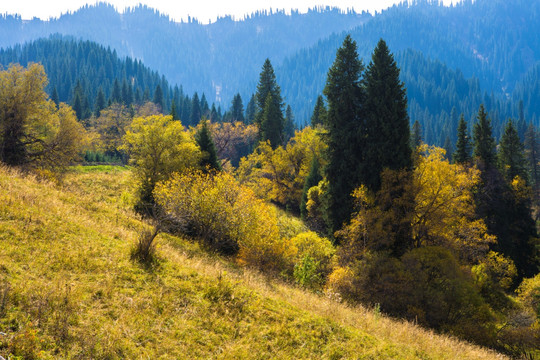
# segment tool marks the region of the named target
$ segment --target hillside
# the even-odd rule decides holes
[[[158,266],[145,268],[130,260],[130,251],[139,233],[146,225],[129,210],[130,172],[122,168],[76,168],[66,176],[63,185],[58,186],[0,167],[0,272],[0,355],[7,358],[10,353],[29,359],[76,358],[114,359],[127,358],[207,358],[278,358],[447,359],[503,359],[503,356],[421,329],[411,324],[387,319],[375,310],[349,307],[324,297],[266,278],[259,273],[236,266],[225,259],[202,251],[197,245],[177,237],[166,235],[158,236]]]

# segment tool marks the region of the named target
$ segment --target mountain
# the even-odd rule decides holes
[[[0,46],[7,46],[56,33],[92,40],[115,49],[120,56],[129,56],[142,61],[147,66],[160,72],[172,83],[183,84],[183,91],[204,93],[210,103],[215,102],[227,109],[235,93],[240,92],[245,104],[255,90],[262,64],[267,57],[272,61],[285,102],[291,105],[299,125],[308,123],[317,96],[323,92],[327,72],[346,33],[350,33],[358,43],[359,53],[366,65],[377,41],[384,37],[402,70],[401,78],[408,90],[410,119],[421,123],[426,142],[442,146],[447,137],[455,141],[455,119],[461,112],[469,122],[473,122],[480,103],[484,103],[493,121],[495,137],[499,137],[505,122],[509,117],[540,126],[540,105],[535,77],[540,61],[540,34],[530,25],[540,22],[540,0],[467,0],[450,7],[443,6],[439,1],[420,0],[395,6],[375,15],[351,12],[343,13],[336,9],[314,9],[303,15],[294,11],[289,15],[282,12],[258,12],[239,22],[227,16],[205,26],[194,19],[177,23],[156,11],[144,6],[133,7],[121,15],[111,5],[101,4],[89,6],[49,21],[34,20],[24,21],[18,16],[4,15],[0,20]]]

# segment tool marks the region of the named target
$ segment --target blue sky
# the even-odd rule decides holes
[[[261,9],[298,9],[302,12],[318,5],[327,5],[339,7],[343,9],[352,8],[358,12],[365,10],[372,12],[381,10],[401,1],[399,0],[320,0],[316,1],[298,0],[274,0],[270,1],[256,0],[197,0],[193,1],[185,0],[109,0],[108,2],[116,6],[120,11],[127,7],[135,6],[141,2],[166,14],[176,20],[187,19],[188,14],[204,23],[215,20],[217,16],[232,15],[237,19],[241,19],[245,15]],[[48,1],[38,0],[0,0],[0,13],[19,14],[25,19],[36,17],[46,19],[57,16],[68,11],[74,11],[87,3],[94,4],[96,1],[80,0],[52,0]],[[442,0],[447,5],[457,0]]]

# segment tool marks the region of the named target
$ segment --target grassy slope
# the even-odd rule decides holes
[[[265,278],[257,272],[239,268],[218,257],[203,252],[195,245],[180,238],[162,235],[157,238],[160,263],[154,270],[145,269],[129,260],[129,255],[138,233],[145,225],[130,212],[124,200],[128,190],[129,172],[107,169],[78,171],[68,175],[62,189],[0,168],[0,333],[0,355],[6,357],[11,352],[26,358],[166,359],[191,358],[237,359],[307,358],[338,359],[495,359],[503,356],[442,336],[438,336],[407,323],[392,321],[370,310],[348,307],[323,297]]]

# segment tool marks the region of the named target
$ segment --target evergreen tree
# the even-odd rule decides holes
[[[516,176],[520,176],[523,180],[527,180],[526,162],[524,152],[523,145],[520,140],[518,133],[512,121],[510,119],[506,125],[504,132],[500,142],[498,157],[500,170],[507,182],[511,182]]]
[[[525,136],[525,151],[528,168],[529,176],[530,181],[536,191],[538,197],[538,191],[540,188],[540,134],[532,124],[529,124]]]
[[[124,79],[122,85],[121,93],[122,95],[122,99],[123,103],[127,106],[131,105],[133,101],[132,96],[132,94],[130,90],[130,85],[129,87],[125,78]]]
[[[309,173],[306,179],[304,184],[301,202],[300,207],[301,216],[305,221],[307,214],[307,209],[308,193],[309,189],[313,187],[318,185],[322,178],[320,171],[320,163],[318,158],[314,157],[311,164]]]
[[[328,190],[329,202],[327,215],[330,222],[330,234],[341,228],[342,224],[349,219],[353,209],[353,200],[350,193],[360,184],[359,174],[364,170],[361,168],[363,151],[364,138],[362,134],[364,127],[364,119],[362,115],[362,104],[364,100],[364,94],[361,84],[361,78],[364,67],[358,57],[356,42],[347,34],[342,45],[337,51],[336,58],[328,73],[324,94],[327,98],[328,108],[327,119],[325,126],[328,132],[324,138],[328,146],[326,155],[328,163],[324,170],[325,176],[329,183]]]
[[[252,124],[255,122],[256,112],[256,99],[254,94],[253,94],[250,99],[246,107],[245,119],[245,123],[248,124]]]
[[[447,135],[445,139],[445,141],[443,147],[444,148],[446,153],[445,156],[451,163],[452,161],[452,155],[454,151],[451,140],[449,135]]]
[[[457,136],[456,149],[453,155],[453,161],[457,164],[468,164],[472,161],[471,154],[471,146],[468,134],[467,125],[464,118],[463,114],[462,114],[459,121],[458,126]]]
[[[203,93],[200,100],[200,103],[201,117],[209,117],[210,113],[210,110],[208,102],[204,93]]]
[[[57,110],[58,108],[60,103],[58,94],[57,89],[58,88],[54,87],[51,96],[51,100],[55,103]]]
[[[201,120],[201,116],[202,118],[200,103],[199,98],[197,92],[195,92],[194,96],[193,96],[191,104],[191,108],[190,121],[191,125],[196,126]]]
[[[366,101],[365,105],[366,117],[366,140],[365,163],[362,182],[372,191],[378,191],[381,184],[380,176],[383,169],[387,168],[393,170],[410,169],[412,165],[410,142],[410,133],[406,94],[403,83],[399,79],[400,71],[384,40],[381,39],[375,49],[365,75]]]
[[[176,107],[176,103],[173,99],[171,107],[171,111],[170,115],[171,115],[173,120],[178,120],[180,119],[177,112]]]
[[[326,122],[327,112],[324,102],[323,97],[319,95],[316,102],[311,119],[311,125],[314,129],[317,125],[322,125]]]
[[[154,92],[153,103],[157,105],[159,109],[159,111],[163,111],[165,110],[164,103],[164,99],[163,92],[160,85],[158,84],[156,87]]]
[[[422,142],[422,132],[420,123],[419,123],[417,119],[413,124],[411,135],[411,146],[413,150],[420,146]]]
[[[201,161],[201,165],[204,169],[208,169],[221,170],[221,166],[217,157],[217,153],[215,147],[210,131],[208,127],[208,120],[204,119],[201,121],[202,125],[197,132],[195,137],[198,145],[203,154],[203,157]]]
[[[101,113],[101,109],[102,111],[106,106],[105,100],[105,96],[101,87],[100,87],[97,95],[95,105],[94,114],[96,118],[100,117]]]
[[[487,168],[495,166],[496,162],[495,141],[492,135],[492,131],[491,122],[488,118],[483,105],[481,103],[477,117],[478,122],[474,126],[473,134],[474,142],[474,149],[473,156]]]
[[[283,143],[286,144],[294,135],[295,129],[296,129],[294,121],[294,116],[292,110],[292,109],[289,104],[286,109],[286,113],[284,125],[284,139]]]
[[[283,143],[283,126],[284,124],[283,115],[278,104],[274,99],[271,93],[268,93],[267,99],[265,105],[264,110],[261,114],[261,141],[269,141],[272,148],[275,149]]]
[[[122,103],[121,89],[119,84],[118,79],[115,79],[113,86],[113,89],[111,94],[110,101],[112,103]]]
[[[83,112],[82,105],[82,101],[79,93],[77,92],[76,91],[72,107],[73,109],[77,118],[79,121],[82,120],[82,110]]]
[[[245,121],[244,116],[244,111],[243,106],[242,99],[239,93],[237,93],[233,98],[231,112],[232,120],[235,121],[239,121],[243,122]]]
[[[273,148],[282,144],[283,135],[282,134],[284,120],[282,110],[283,103],[281,95],[280,88],[277,83],[274,71],[269,59],[266,59],[261,72],[259,82],[257,86],[256,101],[258,111],[255,118],[255,122],[259,125],[259,137],[261,141],[270,140]],[[273,104],[267,105],[268,99],[272,100]],[[278,135],[277,131],[282,131]]]

